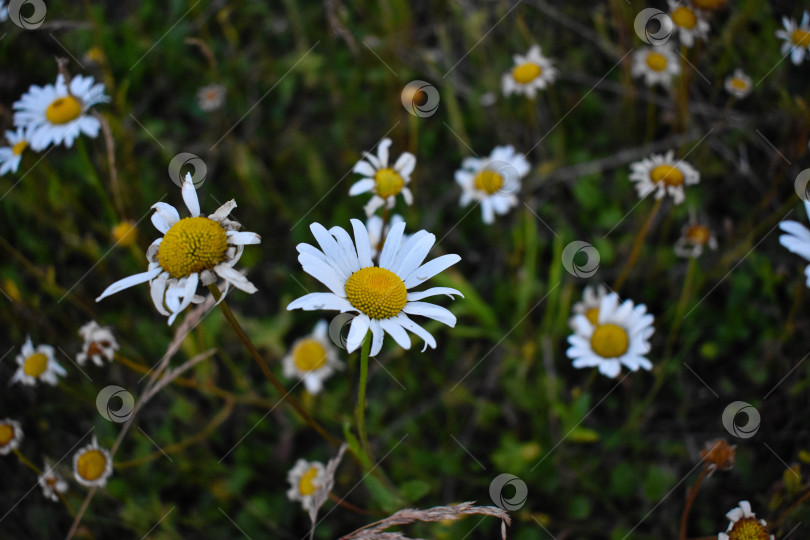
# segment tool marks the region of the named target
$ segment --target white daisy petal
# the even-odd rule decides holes
[[[183,182],[182,189],[182,197],[192,217],[200,217],[200,209],[199,202],[195,187],[192,180],[191,174],[187,173]]]
[[[408,302],[403,309],[404,312],[411,315],[421,315],[441,322],[451,327],[454,327],[456,323],[456,318],[450,311],[443,307],[428,303],[416,301],[417,302]]]
[[[411,343],[407,333],[403,328],[400,322],[395,318],[390,319],[384,319],[379,321],[381,328],[387,332],[395,341],[401,347],[406,350],[410,350]]]
[[[455,264],[461,260],[460,256],[453,254],[449,254],[438,257],[424,264],[412,272],[404,281],[407,288],[411,288],[419,285],[430,278]]]
[[[369,330],[370,320],[368,316],[361,314],[353,319],[349,331],[346,342],[347,351],[350,353],[357,349],[363,342]]]
[[[162,269],[158,268],[146,272],[133,275],[122,279],[112,284],[106,288],[100,296],[96,298],[96,302],[97,302],[108,296],[135,285],[149,281],[162,272]]]
[[[341,312],[356,311],[349,301],[332,293],[310,293],[293,301],[287,306],[286,310],[302,309],[306,311],[319,310],[336,310]]]

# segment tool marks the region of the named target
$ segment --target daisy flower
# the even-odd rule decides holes
[[[573,311],[575,315],[583,315],[593,324],[597,324],[598,321],[599,309],[602,299],[609,293],[607,288],[604,284],[600,284],[596,287],[590,285],[586,286],[583,292],[583,297],[581,301],[574,304]],[[569,326],[575,331],[574,320],[574,316],[569,321]]]
[[[688,163],[682,160],[675,160],[674,151],[670,150],[665,155],[656,154],[637,162],[631,163],[631,172],[629,179],[634,183],[639,196],[643,198],[655,191],[655,198],[659,199],[668,194],[672,197],[675,204],[681,204],[685,199],[684,186],[696,184],[700,181],[700,173]]]
[[[796,221],[788,220],[780,222],[779,228],[787,234],[780,235],[779,242],[791,252],[799,255],[810,262],[810,231],[803,225]],[[805,269],[805,276],[807,277],[806,286],[810,288],[810,264]],[[804,201],[805,209],[807,214],[810,218],[810,201]]]
[[[704,449],[700,451],[702,461],[706,464],[707,469],[711,472],[718,470],[725,471],[733,469],[735,463],[736,445],[729,445],[725,439],[717,439],[713,441],[707,441],[704,446]]]
[[[67,147],[71,147],[74,140],[82,133],[93,138],[97,137],[100,127],[100,121],[89,114],[91,107],[98,103],[108,102],[109,98],[104,92],[103,83],[94,84],[94,78],[77,75],[72,77],[68,88],[63,75],[59,73],[55,85],[49,84],[42,87],[34,85],[13,105],[15,126],[24,128],[31,147],[34,151],[41,151],[50,145],[63,143]]]
[[[738,67],[733,73],[725,79],[724,87],[727,92],[736,98],[741,99],[749,95],[752,90],[752,79],[740,69]]]
[[[282,360],[284,376],[290,378],[295,377],[302,380],[310,394],[317,394],[323,389],[323,381],[330,377],[336,370],[342,369],[343,365],[338,358],[338,352],[329,338],[327,321],[321,320],[316,325],[311,334],[297,340],[293,345],[288,355]]]
[[[613,292],[603,297],[600,303],[597,322],[593,323],[584,315],[575,315],[573,322],[575,333],[568,337],[569,347],[566,354],[572,360],[574,368],[597,367],[600,373],[612,378],[618,376],[622,364],[634,372],[640,368],[651,370],[653,365],[645,356],[650,350],[649,340],[654,331],[652,325],[655,317],[646,313],[646,306],[642,304],[635,306],[631,300],[626,300],[619,306],[619,295]]]
[[[197,93],[197,99],[200,109],[206,112],[211,112],[220,108],[221,108],[225,101],[226,89],[223,85],[214,83],[200,88]]]
[[[100,447],[94,435],[91,444],[82,448],[74,454],[73,463],[74,477],[81,484],[87,487],[104,487],[113,470],[113,463],[112,458],[108,450]]]
[[[644,47],[640,48],[633,53],[633,62],[631,73],[634,77],[643,77],[646,85],[651,87],[657,83],[666,88],[670,87],[673,77],[680,74],[680,64],[676,54],[668,44],[654,47]]]
[[[422,264],[435,241],[435,236],[424,230],[415,233],[403,244],[402,239],[405,223],[401,222],[392,226],[386,238],[377,267],[371,259],[371,246],[367,230],[361,221],[353,219],[354,242],[344,228],[334,227],[328,231],[321,224],[313,223],[310,228],[321,249],[303,243],[298,245],[299,261],[305,271],[320,281],[330,289],[330,293],[311,293],[295,300],[287,306],[288,310],[298,309],[311,310],[323,309],[358,313],[351,323],[346,345],[350,354],[362,344],[369,330],[372,334],[371,355],[376,355],[381,350],[385,331],[404,349],[410,349],[411,342],[406,329],[424,339],[423,352],[427,347],[436,348],[436,342],[432,335],[410,319],[408,315],[421,315],[441,322],[451,327],[455,326],[456,318],[448,309],[419,300],[441,294],[462,296],[458,290],[445,287],[436,287],[421,291],[409,291],[459,261],[459,255],[444,255]]]
[[[708,22],[700,11],[692,7],[689,3],[678,0],[668,0],[669,8],[669,15],[679,36],[680,42],[685,46],[691,48],[697,39],[705,40],[708,34],[710,27]]]
[[[239,231],[241,224],[227,218],[237,204],[232,200],[224,204],[208,217],[201,216],[199,202],[191,176],[187,174],[182,185],[182,197],[192,217],[180,219],[178,212],[172,205],[160,202],[153,205],[155,212],[151,218],[154,225],[164,236],[154,241],[147,250],[148,271],[128,277],[110,285],[96,300],[97,301],[137,284],[150,282],[152,299],[158,312],[169,317],[168,323],[172,324],[177,315],[193,303],[203,302],[203,298],[195,294],[199,284],[206,286],[216,282],[218,276],[226,281],[223,299],[232,285],[250,294],[257,292],[257,288],[233,267],[241,257],[245,245],[259,244],[261,239],[257,233]]]
[[[553,66],[551,60],[542,54],[540,46],[535,44],[531,47],[526,55],[515,55],[513,58],[515,65],[510,72],[503,74],[502,79],[502,92],[506,97],[513,93],[522,94],[530,98],[534,98],[538,90],[543,90],[556,79],[557,71]]]
[[[728,512],[725,516],[731,521],[726,531],[718,534],[718,540],[774,540],[774,535],[768,533],[766,528],[767,522],[764,520],[757,520],[755,515],[751,510],[751,504],[747,501],[740,501],[739,506]]]
[[[806,55],[810,49],[810,13],[804,11],[800,24],[797,24],[793,19],[786,17],[782,18],[784,29],[780,29],[775,32],[776,37],[784,40],[781,50],[783,56],[790,54],[792,62],[796,65],[801,64],[804,60]]]
[[[17,172],[22,158],[22,154],[28,146],[28,142],[25,136],[23,128],[19,127],[16,131],[6,131],[6,136],[9,146],[0,147],[0,176],[4,175],[9,172]]]
[[[23,432],[20,423],[11,419],[0,420],[0,455],[6,455],[18,448],[23,438]]]
[[[406,204],[411,205],[413,201],[412,192],[406,186],[411,180],[410,176],[415,167],[416,159],[414,155],[408,152],[401,154],[393,166],[389,168],[389,147],[392,143],[391,139],[385,138],[379,143],[377,157],[367,151],[363,153],[365,159],[361,159],[353,168],[353,172],[360,174],[363,178],[351,186],[348,194],[353,197],[371,191],[374,195],[364,207],[367,216],[371,216],[379,208],[386,204],[389,209],[395,205],[396,195],[401,193]]]
[[[113,238],[117,246],[125,247],[136,244],[137,239],[137,229],[136,224],[131,221],[127,220],[121,222],[114,226],[111,232]]]
[[[462,162],[461,168],[455,172],[455,179],[462,189],[460,204],[463,208],[473,201],[480,203],[484,223],[490,224],[494,223],[495,214],[503,215],[519,203],[517,195],[521,186],[520,179],[527,175],[531,167],[525,156],[516,152],[513,146],[496,146],[489,157],[482,158],[466,157]]]
[[[58,376],[66,376],[68,372],[55,360],[53,347],[43,344],[34,347],[28,335],[19,355],[15,356],[18,367],[9,384],[17,382],[35,387],[39,381],[55,386],[58,382]]]
[[[43,473],[38,476],[38,482],[42,490],[45,497],[55,502],[59,501],[59,494],[62,494],[66,492],[68,488],[68,484],[55,470],[50,464],[46,462],[43,469]]]
[[[686,258],[696,258],[701,255],[705,247],[707,247],[712,250],[716,250],[718,245],[716,238],[712,231],[706,226],[698,223],[693,216],[683,229],[681,237],[676,242],[674,248],[676,255]]]
[[[287,479],[291,487],[287,492],[287,496],[290,501],[299,501],[306,511],[310,512],[314,511],[314,499],[316,494],[324,488],[327,478],[326,470],[323,464],[316,461],[310,462],[303,459],[298,459],[294,467],[287,473]]]
[[[366,225],[372,249],[371,256],[373,260],[378,257],[378,249],[381,245],[391,226],[404,221],[401,215],[395,214],[391,216],[389,224],[384,227],[383,219],[377,215],[373,215],[366,220]],[[403,242],[409,238],[409,235],[403,235]]]
[[[102,327],[94,321],[90,321],[79,329],[79,334],[84,340],[82,351],[78,354],[76,359],[79,365],[83,365],[88,359],[92,360],[94,364],[100,367],[104,364],[104,360],[111,361],[113,360],[115,352],[120,348],[109,327]]]

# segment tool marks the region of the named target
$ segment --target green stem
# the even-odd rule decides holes
[[[688,266],[681,293],[678,303],[672,327],[666,343],[664,358],[669,358],[671,349],[677,336],[678,331],[683,320],[683,314],[687,306],[691,293],[691,288],[694,278],[695,270],[697,266],[697,257],[690,257]]]
[[[369,334],[364,340],[362,347],[360,361],[360,379],[358,389],[358,398],[355,410],[355,417],[361,444],[365,454],[370,460],[370,452],[366,432],[365,423],[366,387],[367,385],[368,365],[371,341],[371,337]]]
[[[631,253],[624,267],[612,288],[617,293],[629,275],[640,253],[643,242],[650,230],[652,223],[660,208],[664,198],[662,197],[657,200],[644,224],[637,234]]]

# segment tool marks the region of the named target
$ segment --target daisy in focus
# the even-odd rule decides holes
[[[549,58],[543,56],[540,46],[535,44],[529,50],[526,55],[515,55],[513,58],[515,65],[510,72],[503,74],[502,79],[502,91],[505,96],[513,94],[522,94],[530,98],[534,98],[538,90],[542,90],[555,80],[557,72]]]
[[[75,479],[81,484],[87,487],[104,487],[113,471],[113,462],[109,451],[99,446],[96,438],[94,434],[91,444],[82,448],[73,455],[73,467]]]
[[[740,69],[738,67],[733,73],[725,79],[724,87],[727,92],[738,99],[742,99],[751,93],[752,89],[752,79]]]
[[[396,195],[401,194],[406,204],[411,205],[413,201],[413,195],[407,185],[411,180],[410,176],[415,168],[416,160],[415,156],[407,151],[401,154],[391,168],[389,164],[389,148],[392,143],[391,139],[385,138],[378,144],[378,151],[376,156],[368,152],[363,153],[364,157],[353,167],[353,172],[360,174],[364,177],[350,187],[349,195],[354,196],[369,192],[374,194],[364,208],[367,216],[371,216],[378,209],[384,205],[389,209],[394,207],[396,200]]]
[[[699,224],[693,214],[683,229],[680,237],[676,242],[674,248],[676,255],[686,258],[698,258],[706,247],[714,251],[718,246],[716,238],[713,232],[705,225]]]
[[[222,298],[226,296],[231,285],[250,294],[257,292],[257,288],[233,267],[241,257],[245,245],[259,244],[261,240],[257,233],[239,231],[242,225],[227,218],[236,205],[234,200],[227,202],[207,217],[201,216],[199,202],[191,176],[187,173],[182,188],[182,196],[191,216],[181,219],[177,210],[167,203],[159,202],[153,205],[155,212],[152,216],[152,222],[163,235],[152,243],[147,250],[148,270],[113,283],[98,297],[96,301],[138,284],[146,282],[150,283],[152,299],[158,312],[169,317],[168,324],[172,324],[176,317],[192,303],[200,303],[204,298],[195,294],[199,283],[205,286],[215,283],[218,276],[226,282]]]
[[[79,365],[83,366],[85,362],[89,359],[96,365],[100,367],[103,366],[105,360],[112,361],[116,351],[120,348],[109,327],[102,327],[94,321],[90,321],[79,329],[79,334],[84,340],[82,351],[78,354],[76,359]]]
[[[788,234],[780,235],[779,240],[780,244],[790,251],[810,261],[810,230],[802,224],[796,221],[786,220],[779,224],[780,229]],[[805,269],[805,275],[807,279],[806,286],[810,288],[810,264]],[[810,218],[810,201],[804,201],[806,213]]]
[[[602,300],[608,293],[607,287],[602,283],[597,286],[589,285],[585,287],[581,301],[574,304],[573,309],[574,316],[569,319],[568,323],[572,330],[577,329],[574,325],[574,319],[576,315],[584,315],[593,325],[598,323],[599,308]]]
[[[681,204],[685,199],[684,186],[698,184],[701,176],[698,171],[688,163],[674,158],[674,151],[668,151],[665,155],[656,154],[637,162],[631,163],[631,172],[629,179],[634,183],[640,198],[644,198],[655,190],[655,199],[660,199],[668,194],[672,197],[674,204]]]
[[[282,360],[284,376],[290,378],[294,377],[303,381],[309,394],[316,394],[321,392],[323,388],[323,382],[337,370],[343,369],[343,365],[338,358],[338,352],[329,337],[329,325],[324,319],[316,324],[311,334],[297,340],[293,345],[289,353]]]
[[[484,224],[494,224],[495,214],[503,215],[518,204],[518,194],[521,187],[521,179],[527,175],[531,168],[529,163],[523,154],[518,154],[510,144],[509,146],[496,146],[490,155],[484,158],[466,157],[462,162],[462,167],[455,172],[455,179],[462,189],[460,204],[463,208],[474,201],[480,203]]]
[[[200,88],[197,93],[197,99],[198,105],[204,112],[211,112],[221,108],[225,101],[226,89],[223,85],[214,83]]]
[[[574,334],[568,337],[569,347],[566,354],[572,361],[575,368],[597,367],[600,373],[612,378],[618,377],[622,365],[635,372],[640,368],[651,370],[653,365],[645,356],[650,350],[650,338],[654,331],[653,325],[654,317],[646,312],[646,306],[642,304],[636,305],[629,299],[619,305],[619,296],[615,293],[609,293],[601,299],[596,323],[591,322],[586,315],[576,315],[573,320]]]
[[[727,531],[718,534],[718,540],[774,540],[774,535],[768,533],[765,520],[757,520],[756,515],[752,512],[750,503],[747,501],[740,501],[739,506],[730,511],[725,515],[730,521]]]
[[[18,448],[23,438],[23,432],[20,423],[11,419],[0,420],[0,455],[6,455]]]
[[[65,369],[55,361],[53,346],[42,344],[34,347],[29,335],[22,347],[21,353],[16,356],[18,368],[10,381],[10,385],[16,382],[35,387],[39,382],[46,383],[52,386],[58,384],[58,376],[64,377],[68,374]]]
[[[784,16],[782,20],[784,28],[780,29],[775,32],[776,37],[784,40],[781,50],[784,57],[789,54],[794,65],[798,65],[802,63],[810,50],[810,13],[804,11],[801,21],[798,25],[793,19]]]
[[[290,501],[299,501],[307,512],[313,512],[315,504],[315,497],[318,492],[324,490],[327,483],[328,476],[325,468],[323,464],[317,461],[311,462],[301,459],[299,459],[291,470],[287,473],[287,480],[290,484],[290,488],[287,492],[287,496]]]
[[[668,89],[671,85],[673,78],[681,73],[680,62],[674,50],[668,44],[654,47],[641,47],[633,53],[633,64],[631,70],[632,77],[643,77],[645,84],[649,87],[658,84]]]
[[[68,491],[68,484],[55,470],[50,464],[46,462],[43,468],[43,472],[38,477],[38,482],[42,490],[45,497],[55,502],[59,501],[59,495]]]
[[[22,158],[22,154],[28,147],[28,142],[25,136],[23,128],[19,127],[16,131],[6,131],[6,139],[9,145],[0,147],[0,176],[10,172],[12,173],[17,172]]]
[[[376,215],[371,216],[366,220],[366,225],[372,249],[371,258],[376,259],[382,246],[383,241],[391,227],[396,224],[405,221],[400,214],[392,215],[388,224],[384,224],[384,220],[380,217]],[[409,238],[409,235],[403,235],[403,242]]]
[[[404,222],[392,225],[381,252],[378,267],[372,262],[369,234],[361,221],[353,219],[354,243],[346,230],[336,226],[327,231],[321,224],[313,223],[310,228],[321,249],[305,243],[298,244],[299,260],[305,272],[316,278],[331,290],[327,293],[310,293],[290,303],[286,309],[329,310],[358,313],[351,323],[346,344],[347,351],[351,353],[362,344],[370,329],[372,336],[370,356],[375,356],[382,348],[384,333],[388,333],[402,349],[410,349],[411,342],[406,330],[415,334],[424,340],[423,352],[427,347],[436,348],[436,342],[432,335],[410,319],[408,315],[418,315],[439,321],[451,327],[455,326],[456,318],[448,309],[421,300],[428,297],[443,294],[451,297],[462,294],[453,288],[436,287],[421,291],[409,291],[461,260],[458,255],[444,255],[422,264],[435,241],[435,235],[421,229],[403,243]]]
[[[678,34],[680,42],[686,47],[691,48],[697,39],[705,40],[709,32],[710,26],[703,14],[688,3],[680,0],[668,0],[669,8],[669,15]]]
[[[13,105],[15,126],[24,128],[29,144],[34,151],[40,151],[52,144],[63,144],[69,148],[81,133],[95,139],[101,126],[98,119],[90,115],[90,108],[95,104],[108,102],[109,98],[105,93],[105,86],[101,83],[94,84],[93,77],[76,75],[71,78],[68,88],[63,75],[59,73],[55,85],[49,84],[42,87],[34,85]]]

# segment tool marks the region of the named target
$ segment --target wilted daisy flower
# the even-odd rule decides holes
[[[299,501],[307,512],[313,511],[314,501],[314,497],[318,491],[322,490],[326,482],[327,477],[326,470],[323,464],[316,461],[310,462],[302,459],[298,459],[294,467],[288,472],[287,479],[291,486],[286,495],[290,501]]]
[[[625,300],[620,306],[618,293],[610,293],[603,297],[599,309],[597,322],[593,323],[584,315],[576,315],[573,320],[574,332],[568,339],[570,346],[566,354],[572,360],[574,368],[598,367],[599,372],[613,379],[620,373],[622,363],[633,372],[641,368],[648,370],[652,369],[652,364],[644,355],[650,351],[649,340],[654,331],[653,325],[654,317],[646,312],[646,306],[642,304],[635,306],[631,300]]]
[[[74,139],[83,133],[90,137],[96,137],[100,128],[100,121],[89,114],[91,106],[109,101],[109,97],[104,92],[103,83],[94,84],[94,78],[78,75],[71,77],[69,90],[62,74],[59,74],[55,85],[48,84],[43,87],[34,85],[12,106],[16,111],[14,115],[14,125],[25,129],[27,138],[33,150],[41,151],[51,144],[64,144],[68,147],[72,146]]]
[[[687,2],[676,0],[668,0],[669,8],[669,15],[679,36],[680,42],[685,46],[691,48],[697,39],[706,39],[710,27],[708,22],[702,13]]]
[[[22,154],[28,146],[28,142],[25,136],[23,128],[19,127],[16,131],[6,131],[6,136],[9,146],[0,147],[0,176],[4,175],[9,172],[17,172],[22,158]]]
[[[731,521],[725,533],[722,532],[718,534],[718,540],[774,540],[774,535],[769,534],[766,528],[767,522],[764,520],[757,520],[755,515],[751,510],[751,504],[747,501],[740,501],[739,506],[728,512],[725,516]]]
[[[408,152],[402,153],[391,168],[388,164],[389,158],[388,148],[393,143],[388,137],[379,142],[377,157],[368,152],[363,152],[364,158],[354,166],[353,171],[365,177],[352,185],[349,191],[350,197],[368,192],[375,194],[364,207],[367,216],[371,216],[379,208],[386,204],[389,209],[395,205],[395,196],[401,193],[406,204],[411,205],[413,201],[413,195],[407,185],[411,180],[410,176],[415,167],[416,159],[414,155]]]
[[[701,255],[705,247],[707,247],[712,250],[716,250],[718,245],[715,235],[708,227],[697,222],[696,218],[693,216],[683,229],[680,237],[676,242],[674,248],[676,255],[686,258],[696,258]]]
[[[462,168],[455,171],[455,179],[462,189],[460,203],[462,207],[469,205],[473,201],[480,202],[483,220],[486,224],[494,223],[495,214],[503,215],[519,203],[517,195],[520,190],[521,184],[520,179],[527,175],[531,167],[523,154],[518,154],[510,144],[509,146],[496,146],[489,157],[482,158],[466,157],[462,162]]]
[[[391,226],[404,221],[401,215],[395,214],[391,216],[390,223],[384,226],[384,222],[382,218],[376,215],[371,216],[366,220],[366,225],[372,249],[371,255],[372,259],[377,258],[378,253],[378,249],[381,245]],[[409,238],[409,235],[403,235],[403,242]]]
[[[214,83],[201,88],[197,91],[197,98],[199,107],[204,111],[209,112],[219,109],[224,104],[226,92],[226,89],[223,85]]]
[[[810,13],[804,11],[800,24],[796,24],[795,20],[787,17],[782,18],[784,29],[780,29],[775,32],[775,36],[786,41],[782,45],[781,51],[783,55],[790,54],[791,60],[795,65],[801,64],[804,60],[806,55],[810,49]]]
[[[716,470],[730,470],[734,467],[735,459],[736,445],[729,445],[725,439],[717,439],[713,441],[707,441],[704,446],[704,449],[700,451],[702,460],[706,465],[707,469],[712,472]]]
[[[109,327],[102,327],[94,321],[90,321],[84,325],[79,329],[79,334],[84,340],[82,350],[77,356],[77,361],[81,366],[90,358],[96,366],[101,366],[104,364],[104,360],[112,361],[115,353],[119,348],[119,346]]]
[[[112,475],[113,469],[113,462],[110,453],[105,449],[100,447],[94,435],[91,444],[82,448],[74,454],[73,461],[74,476],[79,483],[88,487],[105,487],[108,478]]]
[[[310,228],[321,249],[302,242],[297,248],[302,269],[330,288],[330,293],[310,293],[290,303],[286,309],[316,310],[320,309],[359,313],[352,321],[346,344],[348,352],[353,352],[362,344],[369,330],[372,334],[371,355],[376,355],[381,349],[385,331],[404,349],[410,349],[411,342],[406,329],[425,340],[423,351],[429,346],[435,349],[436,343],[432,335],[410,319],[407,315],[422,315],[453,327],[457,319],[448,309],[418,300],[440,294],[461,296],[460,291],[445,287],[436,287],[417,292],[409,291],[460,260],[459,255],[444,255],[423,264],[424,259],[435,242],[435,236],[423,230],[413,234],[407,242],[402,243],[405,222],[393,225],[386,238],[380,257],[379,266],[375,266],[371,256],[371,246],[367,230],[361,221],[353,219],[354,243],[348,233],[340,227],[334,227],[328,231],[321,224],[313,223]]]
[[[634,77],[643,77],[646,85],[651,86],[659,84],[666,88],[670,87],[673,77],[679,74],[681,70],[679,60],[673,49],[668,44],[654,47],[644,47],[640,48],[633,53],[633,63],[631,72]]]
[[[6,455],[18,448],[23,438],[23,432],[20,423],[11,419],[0,420],[0,455]]]
[[[668,194],[672,197],[675,204],[680,204],[685,200],[684,185],[698,184],[701,174],[688,163],[674,158],[674,151],[669,150],[665,155],[656,154],[637,162],[631,164],[631,172],[629,179],[634,182],[639,197],[644,198],[655,190],[655,198],[659,199]]]
[[[59,494],[62,494],[66,492],[68,488],[68,484],[55,470],[48,462],[46,462],[42,473],[38,477],[38,482],[42,490],[45,497],[55,502],[59,501]]]
[[[515,65],[510,72],[506,73],[502,76],[502,91],[506,97],[514,93],[523,94],[530,98],[534,98],[538,89],[542,90],[555,80],[557,72],[549,58],[543,56],[540,46],[535,44],[531,47],[526,55],[515,55],[513,58]]]
[[[732,75],[726,78],[724,85],[726,91],[733,96],[739,99],[746,97],[752,91],[752,79],[740,69],[736,68]]]
[[[19,367],[10,381],[10,385],[17,382],[28,385],[34,386],[39,382],[55,385],[59,382],[57,376],[65,377],[67,373],[63,367],[55,361],[53,347],[43,344],[34,347],[29,335],[21,349],[21,354],[16,355],[16,361]]]
[[[164,236],[154,241],[147,250],[148,271],[127,277],[111,285],[97,298],[97,302],[108,296],[135,285],[150,281],[151,295],[156,308],[161,314],[169,317],[168,323],[172,324],[177,315],[192,303],[202,302],[203,298],[195,294],[199,284],[206,286],[215,282],[218,276],[226,281],[223,299],[232,285],[250,294],[257,292],[257,288],[233,267],[241,257],[245,245],[260,244],[260,236],[252,232],[239,232],[241,224],[226,218],[236,205],[234,200],[227,202],[207,217],[201,216],[199,202],[191,176],[187,173],[182,188],[182,196],[191,216],[181,219],[176,209],[167,203],[159,202],[153,205],[155,212],[151,218],[154,225]]]
[[[810,262],[810,230],[799,222],[790,220],[780,222],[779,228],[788,234],[780,235],[779,242],[791,252],[799,255]],[[805,269],[805,274],[807,278],[806,285],[810,288],[810,264]],[[804,201],[806,213],[810,218],[810,201]]]
[[[608,289],[604,284],[600,284],[596,287],[590,285],[586,286],[583,292],[583,296],[581,301],[574,304],[573,309],[574,315],[584,315],[593,325],[598,323],[599,308],[601,304],[602,298],[608,294]],[[569,321],[569,326],[575,331],[574,320],[574,316]]]
[[[311,334],[297,340],[293,345],[288,355],[284,357],[282,363],[285,377],[291,378],[296,377],[303,381],[309,393],[316,394],[322,390],[324,381],[332,375],[335,370],[343,369],[343,365],[338,358],[338,352],[331,341],[329,335],[329,325],[324,319],[316,324]]]

